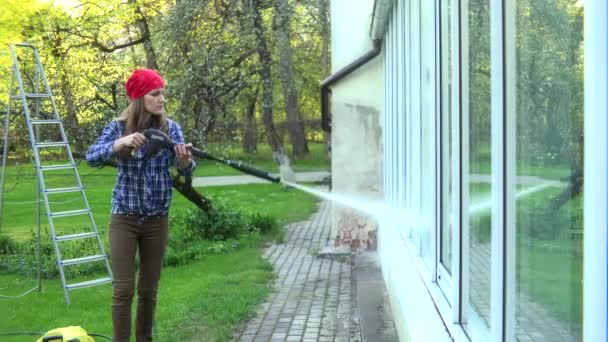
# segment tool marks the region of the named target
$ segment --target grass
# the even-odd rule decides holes
[[[227,198],[243,210],[268,214],[277,217],[279,223],[283,224],[304,219],[314,210],[316,201],[310,196],[294,190],[287,190],[277,184],[253,184],[245,185],[206,187],[198,190],[204,195],[214,195]],[[11,236],[18,240],[23,240],[30,236],[36,225],[36,204],[31,202],[36,200],[35,193],[35,185],[22,181],[14,191],[5,194],[4,215],[1,232],[10,232]],[[92,174],[81,178],[86,187],[86,194],[93,212],[97,227],[103,232],[108,225],[110,208],[110,201],[113,179],[102,174]],[[195,206],[175,191],[171,210],[182,208],[194,208]],[[65,226],[84,225],[75,222],[83,218],[67,219],[61,219]],[[62,205],[60,209],[66,209],[75,203],[71,202]],[[43,210],[42,226],[47,227],[46,217]]]
[[[202,260],[182,266],[164,268],[159,292],[156,331],[159,341],[179,340],[190,341],[228,341],[234,328],[250,316],[256,306],[269,292],[268,282],[273,278],[272,267],[261,257],[260,246],[267,243],[269,238],[256,235],[244,235],[239,242],[240,248],[233,252],[205,255]],[[111,335],[111,287],[107,285],[70,292],[73,304],[66,306],[58,280],[44,280],[42,293],[35,292],[17,300],[3,300],[0,321],[0,333],[12,331],[44,331],[68,325],[81,325],[89,332]],[[306,219],[317,207],[315,198],[303,192],[285,189],[275,184],[253,184],[233,186],[209,187],[198,190],[205,195],[212,195],[229,200],[235,207],[248,212],[257,212],[275,216],[280,224]],[[36,182],[30,168],[7,167],[7,180],[1,232],[21,240],[28,238],[36,225]],[[102,235],[106,234],[109,218],[111,190],[115,181],[115,170],[111,168],[96,169],[80,164],[79,170],[96,223]],[[35,279],[0,272],[0,292],[4,295],[15,295],[35,285]],[[171,211],[195,207],[175,191]],[[51,181],[61,182],[70,177],[64,171],[47,178]],[[63,225],[72,229],[87,225],[77,221],[65,221]],[[2,341],[32,341],[31,337],[2,337]],[[57,204],[74,209],[74,202]],[[58,198],[56,202],[64,202],[65,198]],[[46,227],[46,219],[43,215],[42,222]]]
[[[180,267],[164,268],[159,292],[156,325],[157,341],[179,340],[184,341],[228,341],[233,328],[251,314],[253,307],[271,291],[267,284],[273,277],[271,266],[260,258],[259,253],[256,248],[245,248],[236,252],[224,255],[209,255],[204,260]],[[19,331],[47,331],[54,328],[72,325],[80,325],[91,333],[100,333],[111,337],[111,287],[107,285],[69,292],[73,303],[69,306],[65,304],[59,280],[45,280],[42,286],[42,292],[36,292],[16,300],[4,300],[0,325],[0,332]],[[30,287],[35,283],[30,279],[0,273],[0,287],[6,294],[8,287],[14,290],[16,286]],[[31,337],[2,338],[3,341],[32,341]]]

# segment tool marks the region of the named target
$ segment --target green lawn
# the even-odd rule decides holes
[[[252,314],[255,307],[269,292],[268,282],[273,278],[272,267],[261,258],[260,246],[267,244],[270,237],[262,237],[256,234],[242,236],[238,249],[231,252],[206,255],[193,263],[177,267],[168,267],[164,269],[160,287],[156,330],[159,341],[179,340],[192,341],[228,341],[234,328]],[[1,299],[0,332],[21,331],[44,331],[68,325],[81,325],[90,332],[111,335],[110,305],[111,301],[111,290],[110,285],[71,291],[72,305],[66,306],[58,280],[44,280],[42,292],[30,294],[20,299]],[[275,216],[281,224],[304,219],[316,210],[317,199],[303,192],[285,189],[278,184],[254,184],[247,185],[199,188],[203,194],[215,196],[235,204],[233,206],[247,212],[257,212]],[[30,168],[21,168],[21,177],[16,177],[20,167],[7,167],[8,175],[1,232],[21,240],[29,239],[32,230],[36,227],[35,180]],[[96,169],[81,164],[79,170],[98,227],[103,236],[107,230],[110,206],[110,197],[115,178],[115,170],[110,168]],[[0,293],[4,295],[15,295],[36,285],[34,279],[0,271]],[[174,192],[172,211],[195,207],[178,193]],[[0,337],[1,341],[32,341],[31,337]],[[78,221],[66,221],[64,225],[78,228],[85,225]],[[66,198],[57,200],[59,206],[73,206],[74,202],[65,203]],[[59,182],[68,176],[63,173],[54,176]],[[42,225],[47,225],[45,216]]]
[[[267,284],[273,278],[272,267],[260,258],[259,251],[254,248],[245,248],[235,252],[223,255],[210,255],[199,261],[182,267],[169,267],[164,269],[159,290],[156,330],[159,341],[183,340],[188,341],[228,341],[233,328],[251,314],[255,305],[267,295],[270,289]],[[107,285],[70,292],[72,302],[69,306],[65,304],[58,279],[43,281],[43,292],[36,292],[19,299],[8,300],[3,298],[2,320],[0,322],[0,332],[23,331],[47,331],[54,328],[72,325],[80,325],[91,333],[99,333],[111,336],[111,287]],[[31,287],[36,283],[31,279],[4,274],[0,274],[0,284],[3,294],[16,294],[20,290]],[[33,341],[31,337],[0,338],[3,341]]]
[[[242,208],[246,211],[265,213],[276,217],[280,224],[305,219],[314,207],[314,201],[311,196],[292,189],[288,190],[277,184],[252,184],[246,185],[207,187],[197,189],[204,195],[220,196],[234,202],[236,207]],[[22,240],[30,236],[37,225],[36,220],[35,185],[21,180],[14,191],[6,193],[1,232],[7,232],[18,240]],[[110,198],[114,180],[113,176],[96,173],[87,176],[83,175],[82,180],[86,188],[86,194],[94,214],[95,222],[102,233],[108,225],[110,206]],[[196,208],[193,204],[175,191],[171,211],[183,208]],[[74,223],[83,218],[66,219],[58,219],[67,226],[82,225],[82,223]],[[70,202],[61,205],[60,209],[69,209],[75,202]],[[43,228],[48,226],[43,210],[42,223]]]

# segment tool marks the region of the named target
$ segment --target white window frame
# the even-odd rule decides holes
[[[503,333],[507,341],[515,341],[516,324],[515,320],[517,271],[516,266],[516,241],[517,231],[516,218],[517,210],[515,192],[516,194],[517,164],[517,108],[517,76],[516,53],[516,7],[515,0],[503,0],[503,28],[504,36],[502,40],[504,61],[503,68],[504,92],[503,96],[505,103],[503,114],[504,134],[504,173],[503,189],[504,221],[502,225],[503,246],[506,250],[503,255],[504,281],[502,288],[504,292],[503,299]]]
[[[445,181],[452,175],[447,175],[442,167],[445,163],[442,153],[444,146],[443,142],[445,127],[442,122],[444,118],[443,108],[442,104],[445,99],[443,90],[443,56],[444,52],[452,53],[452,49],[444,50],[445,45],[452,47],[452,41],[446,41],[446,37],[444,34],[442,22],[443,17],[442,12],[442,1],[436,0],[436,29],[437,33],[436,46],[436,67],[437,101],[436,105],[438,109],[437,111],[436,130],[436,143],[439,148],[437,149],[436,168],[437,173],[436,182],[437,192],[436,233],[436,281],[443,292],[447,300],[451,303],[453,296],[453,279],[450,273],[441,262],[442,236],[443,223],[447,219],[453,230],[452,217],[444,218],[444,204],[443,191],[445,187],[454,185]],[[446,161],[450,166],[451,171],[454,167],[454,159],[450,150],[450,159]],[[455,112],[451,111],[447,117],[452,118]],[[455,259],[453,253],[451,263],[453,266]],[[452,203],[454,199],[450,198],[446,201]],[[451,69],[453,65],[448,65],[447,68]],[[450,147],[455,144],[452,140]],[[451,12],[447,15],[451,18]],[[452,85],[455,83],[452,78]],[[448,92],[453,91],[448,88]],[[450,194],[454,191],[451,189]]]
[[[491,266],[491,300],[490,305],[491,309],[490,330],[491,341],[503,341],[504,331],[504,322],[503,300],[505,296],[503,267],[504,263],[504,228],[505,214],[504,209],[506,200],[503,183],[506,175],[505,162],[507,155],[505,149],[504,115],[505,111],[504,84],[505,71],[504,48],[504,29],[502,0],[492,0],[490,4],[491,56],[491,132],[492,136],[491,149],[491,165],[492,171],[491,180],[493,185],[492,198],[492,214],[491,253],[492,257]]]
[[[608,122],[607,118],[608,106],[606,98],[607,92],[607,42],[608,30],[607,19],[608,7],[605,0],[587,0],[584,5],[584,21],[585,43],[584,47],[585,91],[584,140],[585,138],[584,199],[584,291],[583,334],[585,342],[608,341],[607,324],[607,251],[607,195],[608,189],[607,180]]]
[[[397,13],[403,6],[402,2],[397,2],[393,5],[396,7],[393,11],[392,19],[393,23],[392,27],[397,29],[396,30],[393,40],[395,43],[397,52],[396,63],[397,69],[395,73],[397,80],[397,86],[395,90],[395,95],[397,98],[397,108],[395,112],[396,116],[397,124],[396,134],[399,148],[397,154],[398,165],[396,179],[397,177],[397,187],[398,191],[396,197],[397,206],[401,211],[404,207],[404,201],[405,179],[406,175],[405,166],[405,133],[404,129],[405,113],[405,108],[403,92],[405,82],[404,59],[405,50],[403,43],[404,28],[402,18],[399,18]]]
[[[385,71],[385,82],[386,88],[385,95],[386,101],[385,108],[387,115],[385,115],[385,132],[389,143],[385,144],[385,153],[387,157],[385,162],[390,168],[386,170],[391,170],[395,168],[396,161],[395,154],[395,147],[393,143],[394,139],[394,127],[393,122],[394,118],[393,109],[393,79],[394,81],[392,70],[394,63],[392,59],[392,51],[393,47],[391,43],[392,30],[390,28],[386,33],[386,42],[384,45]],[[391,203],[394,203],[395,190],[396,185],[394,172],[387,172],[387,176],[384,177],[389,186],[385,195]],[[389,19],[388,26],[391,27]]]

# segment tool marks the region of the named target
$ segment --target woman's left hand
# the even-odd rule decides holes
[[[179,166],[180,171],[181,170],[186,169],[190,164],[192,160],[191,146],[193,145],[189,144],[175,144],[174,148]]]

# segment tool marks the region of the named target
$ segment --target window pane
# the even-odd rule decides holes
[[[468,161],[468,171],[465,167],[464,179],[469,181],[463,185],[464,191],[468,191],[468,206],[462,214],[468,224],[462,228],[467,231],[463,236],[468,237],[466,254],[468,267],[465,277],[468,281],[468,295],[464,300],[465,316],[465,328],[469,334],[476,336],[485,336],[489,334],[490,320],[491,262],[491,194],[494,186],[491,182],[491,131],[490,54],[490,29],[489,0],[469,0],[466,20],[468,27],[468,74],[468,84],[462,84],[468,91],[468,97],[464,98],[463,115],[468,115],[468,133],[465,137],[468,141],[468,160],[463,160],[463,164]]]
[[[440,122],[441,130],[441,142],[440,146],[441,156],[441,207],[440,244],[440,261],[450,275],[452,271],[452,239],[451,212],[452,181],[451,183],[452,168],[451,151],[452,147],[451,120],[451,39],[451,0],[441,2],[441,114],[441,118]]]
[[[583,1],[552,1],[518,0],[516,4],[516,97],[517,163],[516,218],[516,338],[520,341],[573,341],[582,339],[582,303],[583,153]]]
[[[414,48],[412,41],[415,37],[413,19],[411,13],[415,7],[413,1],[407,1],[406,24],[405,44],[406,58],[405,64],[406,83],[405,87],[406,95],[406,113],[405,117],[406,145],[406,185],[405,183],[406,199],[405,204],[407,212],[413,212],[413,186],[414,182],[413,177],[413,159],[412,154],[413,150],[412,146],[414,140],[412,136],[413,132],[412,127],[413,97],[413,88],[415,84],[414,80],[412,76],[413,72],[413,62],[414,58],[413,54]],[[415,233],[413,224],[410,219],[408,223],[409,228],[408,233],[408,237],[411,242],[415,241]]]
[[[435,27],[434,2],[430,1],[420,1],[421,48],[420,65],[421,65],[420,84],[421,89],[420,94],[421,103],[420,120],[420,151],[421,183],[421,255],[428,267],[432,267],[434,251],[431,230],[434,225],[435,208],[435,179],[433,169],[433,162],[436,157],[432,143],[435,136],[433,126],[433,118],[435,114],[435,94],[434,89],[435,85],[434,72],[435,63],[434,54],[434,31]]]

